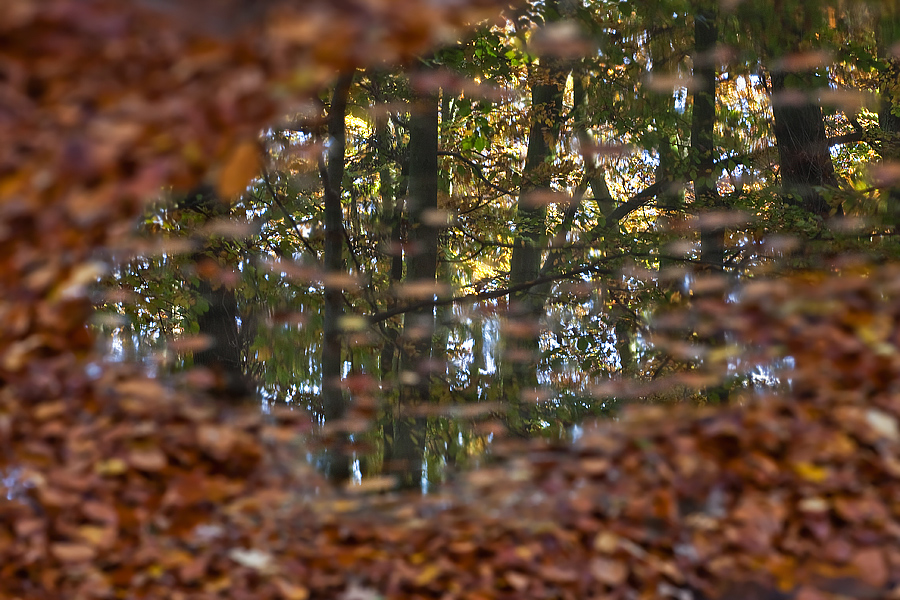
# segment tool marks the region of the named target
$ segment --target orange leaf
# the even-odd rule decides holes
[[[860,580],[868,584],[877,589],[883,589],[887,584],[889,577],[889,570],[883,552],[877,548],[868,548],[860,550],[856,553],[852,560],[853,566],[857,568]]]
[[[94,549],[87,545],[70,543],[55,543],[50,546],[50,551],[54,558],[64,563],[86,562],[91,560],[95,557],[96,553]]]
[[[260,173],[260,151],[256,142],[246,141],[238,145],[227,158],[219,174],[217,182],[217,190],[220,197],[225,199],[237,196],[245,190],[251,179]]]
[[[164,453],[157,449],[133,450],[129,455],[127,461],[133,468],[143,471],[150,472],[160,471],[166,467],[168,463],[167,459]]]

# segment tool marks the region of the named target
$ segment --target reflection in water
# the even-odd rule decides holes
[[[9,467],[4,471],[0,471],[0,492],[3,492],[7,500],[22,500],[25,496],[27,490],[34,487],[34,483],[24,478],[24,474],[20,468],[16,467]]]

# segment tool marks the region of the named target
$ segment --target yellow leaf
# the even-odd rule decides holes
[[[309,592],[305,587],[294,585],[282,579],[278,579],[273,582],[278,591],[285,600],[306,600],[309,596]]]
[[[829,473],[828,469],[824,467],[818,466],[808,462],[800,462],[793,465],[794,472],[807,482],[820,483],[826,479]]]
[[[351,512],[357,510],[360,506],[360,502],[357,500],[345,500],[337,500],[330,504],[330,506],[334,511],[338,513],[342,513]]]
[[[127,469],[127,465],[124,460],[117,458],[113,458],[108,460],[97,463],[95,467],[95,472],[104,476],[113,476],[123,474]]]
[[[90,525],[86,525],[78,528],[79,536],[86,542],[93,546],[98,546],[108,538],[109,528]]]
[[[619,539],[617,535],[607,531],[599,532],[594,540],[594,548],[595,550],[604,554],[611,554],[619,547]]]
[[[532,559],[534,555],[533,551],[529,548],[525,546],[517,546],[514,551],[515,555],[519,558],[523,560],[527,561]]]
[[[416,585],[422,586],[427,585],[436,579],[441,574],[441,570],[436,564],[429,564],[419,573],[415,580]]]

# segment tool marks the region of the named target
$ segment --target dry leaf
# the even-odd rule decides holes
[[[96,556],[96,550],[88,545],[72,543],[55,543],[50,545],[50,552],[52,556],[61,562],[66,563],[80,563],[93,560]]]
[[[261,151],[256,141],[244,141],[232,150],[221,168],[217,181],[217,192],[222,199],[229,199],[243,193],[253,178],[259,175],[261,167]]]
[[[617,586],[625,582],[628,576],[628,567],[621,561],[602,558],[595,558],[591,560],[589,567],[591,575],[599,582],[612,586]]]

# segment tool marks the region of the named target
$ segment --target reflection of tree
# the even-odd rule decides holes
[[[182,267],[186,271],[193,271],[197,281],[196,290],[199,301],[196,310],[197,331],[204,348],[193,351],[193,365],[210,370],[213,379],[209,390],[215,397],[232,401],[247,400],[254,392],[252,384],[246,373],[248,337],[252,331],[249,315],[239,310],[234,277],[236,264],[229,264],[227,258],[233,254],[222,237],[208,236],[202,249],[190,255],[189,264]],[[228,209],[211,188],[202,187],[188,194],[178,204],[181,210],[189,210],[201,216],[200,222],[195,224],[202,231],[204,225],[209,226],[213,220],[226,217]]]
[[[409,166],[407,212],[407,249],[405,256],[407,289],[422,289],[417,294],[431,299],[435,293],[438,253],[438,232],[433,215],[437,208],[438,184],[438,97],[435,92],[424,92],[413,99],[409,124]],[[415,411],[429,401],[432,377],[434,345],[432,337],[435,331],[435,305],[425,304],[406,312],[401,338],[399,409],[394,422],[391,455],[385,457],[404,488],[418,486],[424,457],[427,419]]]
[[[751,278],[757,265],[791,265],[762,248],[772,234],[805,233],[783,215],[820,224],[828,171],[803,160],[819,161],[837,144],[855,143],[862,136],[823,129],[829,118],[798,73],[773,74],[776,128],[770,129],[769,99],[755,75],[763,48],[772,67],[791,65],[774,59],[787,46],[751,20],[734,22],[732,9],[700,0],[689,4],[537,3],[519,11],[508,28],[486,26],[434,53],[433,69],[345,70],[307,111],[265,134],[270,159],[264,179],[254,182],[233,209],[262,224],[245,251],[210,240],[177,259],[195,281],[196,307],[178,297],[168,303],[214,344],[194,354],[194,362],[227,374],[240,361],[253,363],[266,397],[304,405],[321,421],[334,424],[331,473],[341,482],[349,477],[357,439],[375,440],[372,470],[382,463],[413,486],[427,451],[446,454],[465,445],[450,430],[475,436],[475,418],[438,426],[422,405],[478,399],[511,404],[508,425],[519,433],[560,426],[586,414],[604,414],[615,402],[593,398],[593,389],[619,377],[651,382],[715,362],[696,357],[711,346],[724,350],[723,331],[701,332],[696,318],[666,329],[658,325],[672,309],[720,295],[721,289],[701,291],[688,273],[701,268]],[[347,373],[381,382],[386,400],[374,410],[352,401],[359,393],[343,378]],[[584,56],[551,56],[573,26],[575,44],[588,44]],[[711,213],[734,206],[750,214],[750,225],[736,225]],[[252,333],[244,317],[257,294],[266,313]],[[195,221],[212,209],[190,196],[178,205],[185,214],[195,202]],[[737,45],[744,53],[726,57],[718,39]],[[436,280],[451,287],[402,292]],[[450,220],[436,228],[434,208],[448,211]],[[239,388],[220,375],[219,391]],[[378,434],[364,432],[371,419],[379,419]],[[541,402],[525,408],[521,391]],[[793,94],[804,105],[776,102]],[[800,203],[803,186],[817,197]],[[703,396],[676,392],[668,400]],[[239,335],[246,352],[235,355]],[[666,400],[665,390],[647,398]]]
[[[323,212],[324,238],[323,264],[325,280],[323,293],[324,303],[322,326],[323,334],[321,357],[321,382],[323,411],[327,424],[336,426],[347,414],[347,399],[341,385],[343,374],[343,354],[341,328],[341,320],[344,313],[343,293],[339,280],[345,273],[344,250],[346,233],[343,222],[344,216],[342,201],[346,142],[345,123],[348,93],[353,81],[353,73],[347,73],[340,77],[335,87],[328,113],[327,127],[328,139],[327,164],[321,164],[319,168],[324,190],[324,208]],[[348,481],[350,474],[350,460],[344,437],[340,432],[329,455],[327,468],[329,476],[335,482]]]
[[[820,79],[811,72],[791,70],[784,66],[771,70],[772,103],[775,122],[774,133],[780,156],[780,175],[786,196],[786,201],[800,206],[812,214],[826,218],[835,212],[842,214],[841,206],[832,207],[823,193],[822,188],[836,189],[838,185],[826,137],[822,108],[809,97],[819,85],[815,85]]]
[[[516,234],[510,258],[509,286],[514,287],[540,278],[544,252],[548,244],[547,227],[547,210],[553,174],[550,168],[559,134],[565,82],[569,71],[550,57],[545,57],[540,64],[531,65],[529,76],[531,92],[530,120],[527,150],[515,220]],[[528,414],[521,396],[535,393],[538,387],[537,365],[540,353],[541,322],[545,307],[546,298],[537,287],[529,287],[510,295],[510,326],[516,331],[506,337],[506,355],[503,359],[503,387],[505,399],[509,404],[509,425],[512,430],[522,432],[526,430]]]

